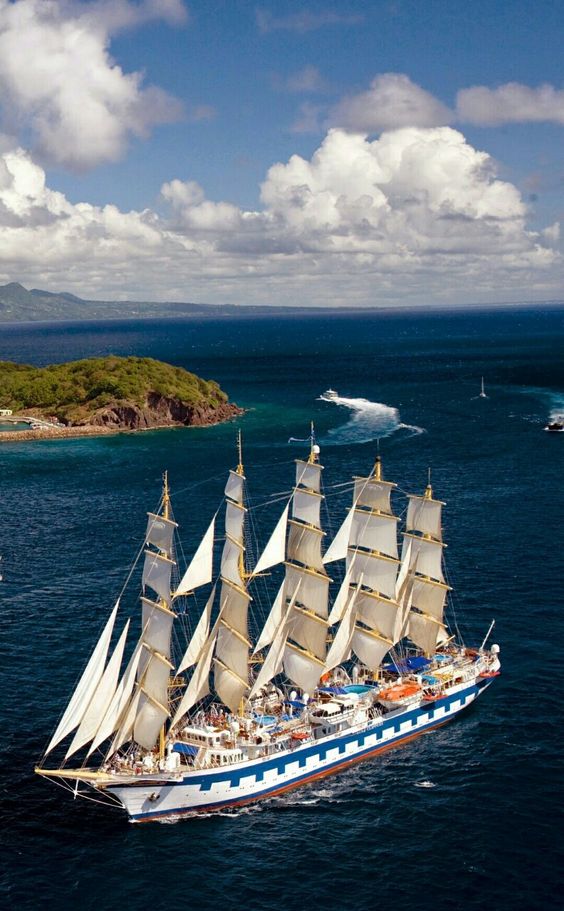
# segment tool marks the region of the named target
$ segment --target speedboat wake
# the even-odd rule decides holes
[[[330,444],[343,445],[353,443],[366,443],[378,439],[387,437],[399,430],[406,430],[413,434],[419,434],[424,432],[423,428],[402,423],[398,409],[380,402],[373,402],[364,398],[352,398],[341,396],[332,389],[319,396],[319,400],[334,404],[349,410],[350,416],[346,424],[329,430],[325,442]]]

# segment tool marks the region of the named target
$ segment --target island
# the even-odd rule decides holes
[[[186,370],[151,358],[114,355],[40,367],[0,361],[0,422],[6,430],[0,433],[0,441],[63,437],[186,426],[206,426],[229,420],[243,413],[242,409],[229,401],[226,394],[214,380],[205,380]],[[14,429],[27,424],[29,429]]]

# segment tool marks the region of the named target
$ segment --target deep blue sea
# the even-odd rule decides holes
[[[564,411],[564,310],[305,317],[32,325],[0,327],[0,359],[40,364],[111,353],[156,357],[216,380],[247,411],[237,424],[65,441],[0,444],[2,667],[1,723],[3,908],[96,911],[235,908],[261,911],[483,909],[515,911],[562,907],[562,701],[564,436],[542,432],[548,417]],[[347,772],[236,814],[141,826],[130,825],[120,813],[78,800],[33,775],[33,768],[52,731],[143,538],[146,512],[158,504],[163,469],[168,469],[183,549],[189,554],[221,498],[226,470],[236,462],[235,429],[242,427],[248,491],[255,502],[290,489],[294,458],[307,452],[307,445],[288,444],[289,436],[304,438],[313,419],[322,451],[329,510],[336,527],[350,501],[349,477],[371,471],[379,439],[385,474],[405,491],[423,491],[430,466],[435,495],[447,502],[444,518],[449,580],[455,589],[456,618],[468,644],[480,643],[493,616],[498,620],[493,639],[502,646],[503,674],[477,704],[451,724]],[[276,520],[280,505],[255,509],[259,538]],[[317,399],[330,386],[343,398],[339,405]],[[488,399],[476,398],[484,375]]]

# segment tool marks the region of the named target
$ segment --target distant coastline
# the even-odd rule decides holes
[[[190,302],[152,301],[98,300],[83,299],[65,292],[55,293],[36,289],[28,290],[16,281],[0,287],[0,322],[2,326],[41,323],[120,321],[135,320],[169,320],[202,319],[209,320],[247,318],[343,315],[414,313],[420,315],[433,312],[496,311],[503,309],[515,309],[540,308],[551,309],[564,307],[564,300],[521,301],[450,303],[444,307],[434,304],[419,305],[415,303],[395,302],[376,307],[333,307],[300,305],[296,306],[266,305],[201,304]]]

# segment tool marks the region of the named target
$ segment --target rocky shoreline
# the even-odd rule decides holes
[[[0,442],[21,442],[39,440],[50,440],[92,436],[101,436],[111,434],[183,427],[200,427],[211,426],[231,420],[243,414],[245,410],[232,403],[220,403],[216,407],[204,406],[191,406],[176,400],[154,395],[144,407],[128,403],[121,403],[109,406],[93,415],[90,423],[47,428],[0,432]]]

